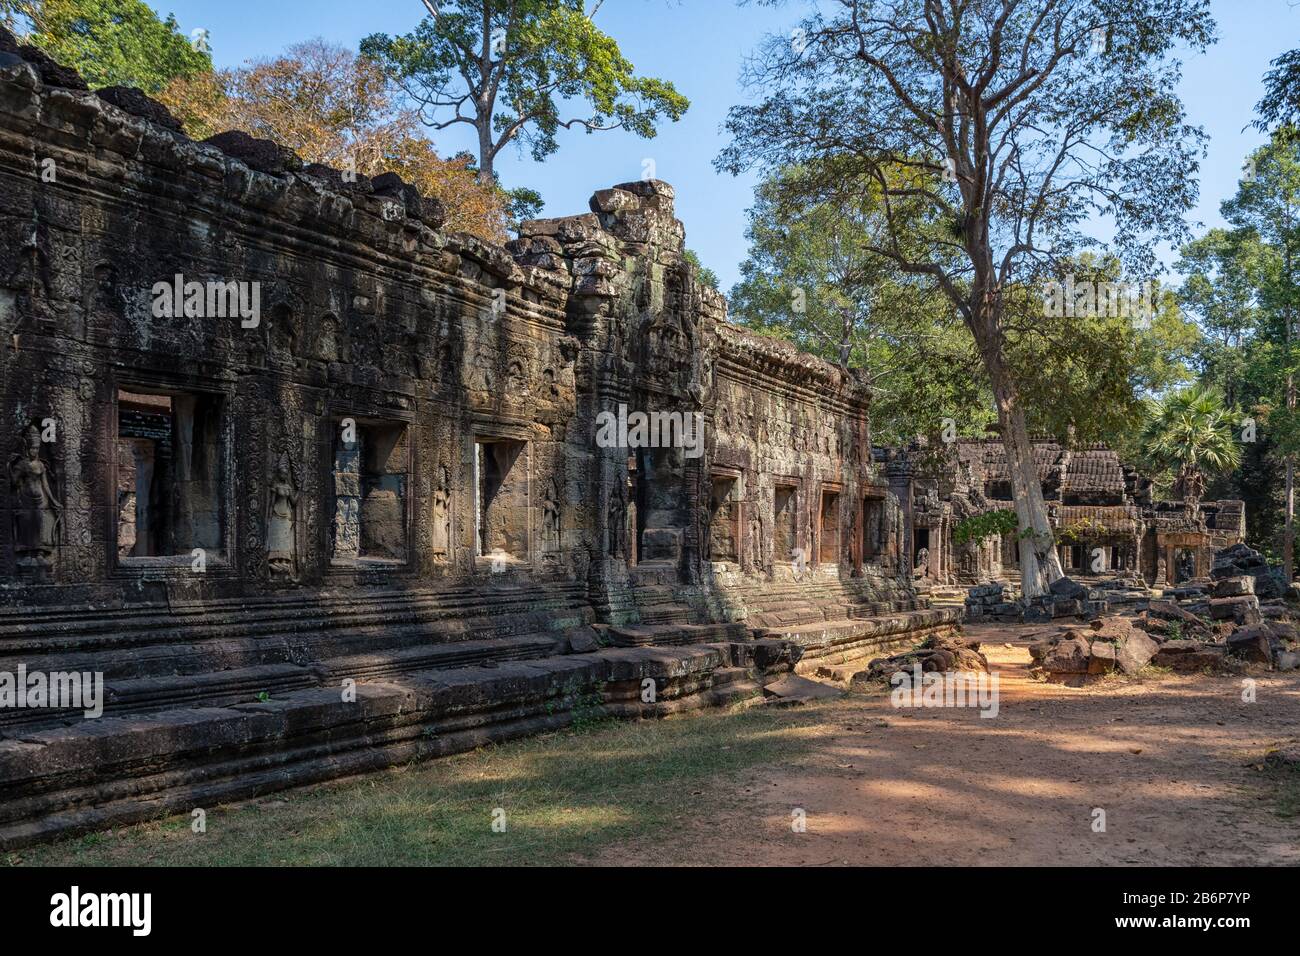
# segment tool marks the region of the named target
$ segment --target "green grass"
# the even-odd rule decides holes
[[[193,834],[189,815],[16,851],[2,859],[11,865],[536,865],[575,862],[610,845],[670,833],[683,816],[700,805],[706,787],[716,787],[719,778],[777,761],[793,762],[809,752],[842,705],[833,702],[796,709],[757,708],[711,712],[660,722],[585,721],[576,731],[527,739],[335,784],[274,794],[251,804],[207,809],[207,833]],[[493,832],[493,814],[499,808],[505,811],[506,832]]]
[[[1300,770],[1290,766],[1266,766],[1263,772],[1268,785],[1274,809],[1277,815],[1285,819],[1295,819],[1300,817]]]

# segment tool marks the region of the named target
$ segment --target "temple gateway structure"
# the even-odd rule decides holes
[[[1035,441],[1035,459],[1064,571],[1073,578],[1121,577],[1149,586],[1172,586],[1209,575],[1215,551],[1245,540],[1244,504],[1240,500],[1171,502],[1155,500],[1152,485],[1106,446],[1094,445],[1071,449],[1049,439]],[[892,492],[903,505],[906,551],[918,580],[940,585],[969,586],[1002,580],[1018,581],[1019,548],[1015,536],[995,536],[983,541],[955,543],[954,531],[963,519],[990,511],[1013,508],[1004,447],[1000,440],[960,439],[937,450],[917,444],[907,449],[877,449],[876,457],[888,475]]]
[[[913,586],[914,497],[870,451],[869,393],[863,382],[789,346],[727,325],[724,298],[698,281],[667,183],[642,181],[597,191],[586,214],[529,223],[504,249],[443,230],[440,209],[395,176],[348,177],[236,132],[193,143],[160,106],[132,90],[87,91],[76,75],[0,38],[0,426],[8,479],[0,499],[0,673],[102,675],[106,699],[98,721],[69,699],[0,710],[0,847],[437,755],[566,724],[579,704],[623,716],[656,715],[757,694],[779,675],[823,661],[849,661],[954,626],[959,608],[933,609]]]

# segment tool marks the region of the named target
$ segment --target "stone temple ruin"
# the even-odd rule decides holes
[[[394,176],[348,177],[236,132],[193,143],[161,107],[132,90],[87,91],[77,76],[0,34],[0,427],[9,479],[0,503],[0,673],[103,674],[104,716],[83,720],[80,707],[0,708],[0,846],[203,806],[566,725],[579,704],[622,716],[654,716],[758,694],[778,676],[822,662],[849,661],[952,629],[960,608],[932,609],[911,577],[912,498],[870,451],[868,388],[826,363],[726,324],[725,303],[687,264],[669,185],[636,181],[596,193],[589,214],[532,222],[504,249],[442,230],[440,208]]]
[[[1139,586],[1175,586],[1209,577],[1216,551],[1245,541],[1244,503],[1238,500],[1173,502],[1155,500],[1152,485],[1106,446],[1092,445],[1071,449],[1049,439],[1035,441],[1035,457],[1063,569],[1070,577],[1126,579]],[[933,585],[970,587],[1004,580],[1015,585],[1019,576],[1019,542],[1012,536],[996,536],[983,542],[954,543],[953,530],[964,519],[993,510],[1013,508],[1004,447],[1000,440],[960,439],[938,452],[920,445],[903,450],[877,450],[893,492],[903,505],[905,545],[917,579]]]

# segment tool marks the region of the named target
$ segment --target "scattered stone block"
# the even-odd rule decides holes
[[[1083,600],[1087,595],[1087,588],[1068,577],[1062,577],[1051,583],[1049,589],[1052,595],[1070,600]]]
[[[1098,675],[1118,671],[1129,675],[1138,673],[1155,655],[1160,645],[1138,626],[1134,619],[1114,616],[1091,621],[1088,629],[1071,629],[1029,648],[1036,668],[1045,672],[1050,680],[1068,679],[1073,675]]]
[[[1248,576],[1237,576],[1222,579],[1217,582],[1212,595],[1216,598],[1224,598],[1255,594],[1255,578]]]
[[[1212,620],[1231,620],[1238,624],[1253,623],[1259,620],[1259,600],[1254,594],[1235,597],[1215,598],[1210,601],[1210,616]]]
[[[922,672],[979,671],[988,672],[988,660],[980,651],[980,642],[952,635],[936,635],[928,638],[917,647],[901,654],[870,661],[867,669],[853,675],[851,686],[862,688],[869,684],[890,681],[894,674],[901,671],[911,673],[919,663]]]
[[[1227,646],[1223,644],[1216,644],[1193,640],[1171,640],[1160,645],[1150,663],[1181,673],[1189,673],[1207,671],[1221,673],[1232,672],[1233,668],[1227,657]]]
[[[843,696],[844,691],[837,687],[801,676],[793,674],[786,674],[774,682],[763,687],[764,696],[789,704],[836,698]]]
[[[1263,623],[1240,628],[1227,638],[1226,643],[1230,655],[1258,663],[1271,664],[1273,659],[1272,645],[1275,639],[1269,627]]]

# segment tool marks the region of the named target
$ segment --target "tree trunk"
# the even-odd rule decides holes
[[[1292,580],[1293,570],[1295,493],[1295,465],[1293,456],[1287,456],[1286,461],[1285,494],[1285,520],[1283,554],[1284,577],[1288,583]]]
[[[1283,561],[1284,579],[1289,584],[1293,578],[1295,491],[1294,484],[1295,462],[1294,455],[1289,453],[1286,458],[1285,501],[1285,519],[1283,549]],[[1291,303],[1292,296],[1291,292],[1292,262],[1290,241],[1291,223],[1290,209],[1288,206],[1286,220],[1287,234],[1284,240],[1284,275],[1288,287],[1287,304],[1285,312],[1286,330],[1285,337],[1288,368],[1292,360],[1291,352],[1294,333],[1294,318]],[[1294,374],[1288,369],[1286,384],[1286,404],[1289,411],[1295,411],[1297,401]]]
[[[477,126],[479,145],[479,167],[477,177],[479,183],[486,186],[490,186],[495,182],[492,132],[491,127],[491,117],[490,112],[485,119],[481,117]]]
[[[1020,564],[1022,575],[1022,590],[1025,597],[1033,597],[1045,593],[1052,582],[1064,576],[1049,520],[1023,410],[1014,387],[1000,361],[995,360],[987,363],[998,413],[1015,511],[1020,531]]]

